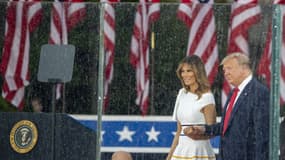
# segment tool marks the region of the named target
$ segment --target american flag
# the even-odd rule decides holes
[[[105,14],[104,15],[104,40],[105,58],[106,56],[105,63],[105,72],[104,91],[104,109],[106,109],[109,101],[108,89],[111,82],[113,78],[113,66],[115,50],[115,14],[114,3],[119,2],[119,0],[103,0],[101,1],[106,3],[104,9]]]
[[[40,2],[33,0],[26,0],[17,2],[13,1],[9,1],[8,3],[5,28],[5,36],[1,66],[1,73],[4,78],[4,82],[2,88],[2,95],[7,101],[16,106],[18,110],[22,110],[24,106],[24,102],[25,86],[29,86],[29,61],[30,39],[30,33],[34,31],[39,24],[42,16],[42,8]]]
[[[248,31],[251,26],[259,22],[261,14],[261,10],[259,5],[257,5],[257,0],[237,0],[232,4],[232,8],[230,20],[229,36],[228,49],[228,54],[230,54],[234,52],[240,52],[249,55],[248,36]],[[228,93],[229,93],[231,88],[230,84],[227,83],[229,82],[224,81],[223,85],[222,96],[222,106],[224,106],[227,98]]]
[[[271,73],[271,67],[270,69],[271,64],[272,38],[272,31],[271,24],[270,22],[270,26],[268,29],[267,37],[266,41],[265,46],[262,57],[261,57],[257,71],[257,74],[263,77],[266,81],[267,86],[270,87]],[[282,42],[280,50],[281,69],[280,76],[280,98],[281,104],[284,104],[285,100],[285,7],[282,5],[279,7],[281,8],[282,28],[281,33],[282,31]],[[276,4],[285,4],[285,1],[283,0],[276,0],[272,3]]]
[[[201,2],[193,0],[182,0],[177,13],[177,17],[185,23],[189,30],[189,37],[188,44],[187,55],[192,55],[194,54],[200,56],[203,62],[204,62],[208,78],[212,84],[218,71],[218,55],[217,40],[215,26],[215,21],[213,9],[212,3],[213,4],[213,0],[209,1],[206,5]]]
[[[83,0],[64,0],[58,1],[60,0],[55,0],[55,1],[52,6],[51,26],[49,39],[49,43],[52,44],[68,44],[68,31],[69,31],[84,18],[86,13],[85,9],[85,5]],[[56,91],[56,99],[58,99],[61,97],[61,93],[62,85],[58,83]]]
[[[137,93],[136,104],[140,106],[140,110],[144,116],[147,112],[148,108],[149,96],[149,43],[149,38],[150,26],[153,22],[159,18],[160,13],[160,9],[159,0],[153,0],[148,2],[144,0],[140,0],[137,10],[135,18],[135,22],[133,30],[133,34],[131,42],[130,60],[131,64],[136,70],[136,89]]]

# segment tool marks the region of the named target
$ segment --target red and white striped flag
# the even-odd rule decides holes
[[[255,24],[259,22],[261,14],[261,10],[259,5],[257,4],[257,0],[236,0],[232,5],[232,7],[230,21],[228,49],[228,54],[230,54],[234,52],[240,52],[248,55],[249,53],[248,38],[248,32],[250,27]],[[231,89],[231,87],[229,83],[225,81],[224,81],[223,85],[222,96],[222,106],[224,106],[227,99],[227,96]]]
[[[100,2],[104,2],[106,3],[104,7],[105,12],[104,17],[104,39],[105,59],[105,72],[104,91],[104,110],[106,109],[109,101],[108,89],[111,82],[113,78],[113,67],[115,51],[115,13],[114,4],[120,1],[118,0],[103,0]]]
[[[270,22],[270,26],[268,30],[267,37],[263,54],[261,57],[257,71],[257,74],[263,77],[266,81],[267,86],[270,87],[271,75],[271,64],[272,44],[272,29],[271,25],[272,25]],[[280,51],[281,68],[280,77],[280,100],[281,104],[284,104],[285,100],[285,7],[282,5],[280,7],[281,11],[281,15],[282,27],[281,31],[282,33],[282,41]],[[276,0],[272,3],[276,4],[285,4],[285,0]]]
[[[33,0],[17,1],[9,1],[8,3],[5,28],[5,36],[1,66],[1,73],[4,78],[4,82],[2,88],[2,95],[7,101],[16,106],[18,110],[22,110],[24,106],[24,102],[25,86],[29,86],[29,62],[30,40],[30,33],[38,26],[42,16],[42,8],[40,2]]]
[[[51,26],[49,39],[49,43],[52,44],[68,44],[68,31],[69,31],[84,18],[86,13],[85,8],[85,4],[83,0],[64,0],[58,1],[60,0],[55,0],[55,1],[52,6]],[[62,84],[58,84],[57,86],[56,93],[56,99],[59,99],[61,96]]]
[[[136,89],[137,93],[136,104],[140,106],[140,110],[144,116],[148,110],[149,94],[149,79],[150,75],[149,66],[149,42],[150,26],[153,22],[159,18],[160,12],[160,7],[159,0],[145,1],[147,0],[140,0],[137,10],[135,18],[135,22],[133,30],[133,34],[131,42],[130,60],[131,64],[136,70]]]
[[[177,17],[185,23],[189,30],[189,37],[188,44],[187,55],[198,55],[202,60],[204,62],[208,78],[212,84],[218,71],[218,54],[217,41],[213,8],[212,4],[215,3],[211,0],[207,3],[203,2],[203,3],[196,0],[182,0],[177,13]]]

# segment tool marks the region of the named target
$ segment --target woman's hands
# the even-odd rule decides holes
[[[205,139],[205,126],[190,126],[188,127],[187,127],[183,129],[183,133],[187,136],[195,140],[204,139]],[[208,136],[207,138],[209,138]]]

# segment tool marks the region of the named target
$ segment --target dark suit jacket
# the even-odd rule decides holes
[[[228,127],[223,136],[221,134],[223,129],[223,123],[226,109],[224,109],[221,122],[210,126],[206,126],[206,134],[210,136],[217,135],[221,135],[220,152],[219,155],[222,160],[269,160],[269,97],[270,97],[268,89],[254,78],[246,85],[246,86],[238,98],[234,106],[229,122]],[[232,93],[229,93],[228,100],[225,106],[227,106]]]

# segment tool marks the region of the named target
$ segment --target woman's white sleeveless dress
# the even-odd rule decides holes
[[[189,125],[195,124],[197,125],[206,123],[204,116],[200,111],[202,108],[209,104],[215,104],[214,96],[211,92],[203,94],[199,100],[197,95],[190,92],[186,92],[185,88],[180,89],[180,90],[176,100],[175,107],[173,115],[173,119],[180,122],[182,126],[182,130],[180,134],[179,141],[171,159],[172,160],[215,160],[215,154],[210,143],[210,140],[194,140],[187,136],[183,135],[183,129]]]

